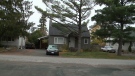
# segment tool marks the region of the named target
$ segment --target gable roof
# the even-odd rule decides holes
[[[78,29],[78,27],[77,26],[69,25],[65,25],[68,27],[65,27],[62,25],[55,23],[54,23],[50,26],[49,27],[49,35],[53,35],[62,36],[66,36],[70,34],[71,33],[76,33]],[[83,26],[82,31],[85,31],[83,32],[82,33],[82,37],[90,37],[89,31],[87,27],[88,26]]]

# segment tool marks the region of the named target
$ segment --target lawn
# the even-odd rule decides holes
[[[16,47],[12,47],[6,48],[0,47],[0,53],[3,52],[9,51],[13,51],[17,49]]]
[[[135,57],[129,56],[117,56],[116,53],[100,52],[82,52],[78,54],[75,52],[62,52],[61,51],[60,56],[65,57],[78,58],[90,58],[103,59],[135,59]]]

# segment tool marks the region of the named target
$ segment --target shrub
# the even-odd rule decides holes
[[[90,52],[95,51],[95,52],[100,51],[101,51],[101,46],[97,45],[91,45],[90,48]]]
[[[67,45],[63,45],[59,48],[61,52],[68,52],[68,48],[69,49]]]
[[[91,52],[91,50],[89,49],[83,49],[83,52]]]
[[[69,50],[71,52],[77,52],[77,48],[70,47]]]
[[[0,47],[4,47],[1,43],[0,46]]]

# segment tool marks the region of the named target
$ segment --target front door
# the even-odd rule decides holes
[[[70,37],[69,46],[70,47],[75,47],[75,38],[74,37]]]

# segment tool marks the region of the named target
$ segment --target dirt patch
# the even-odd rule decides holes
[[[26,55],[30,54],[33,50],[27,49],[22,49],[24,50],[20,49],[14,49],[10,50],[6,50],[0,53],[0,54],[11,55]]]

